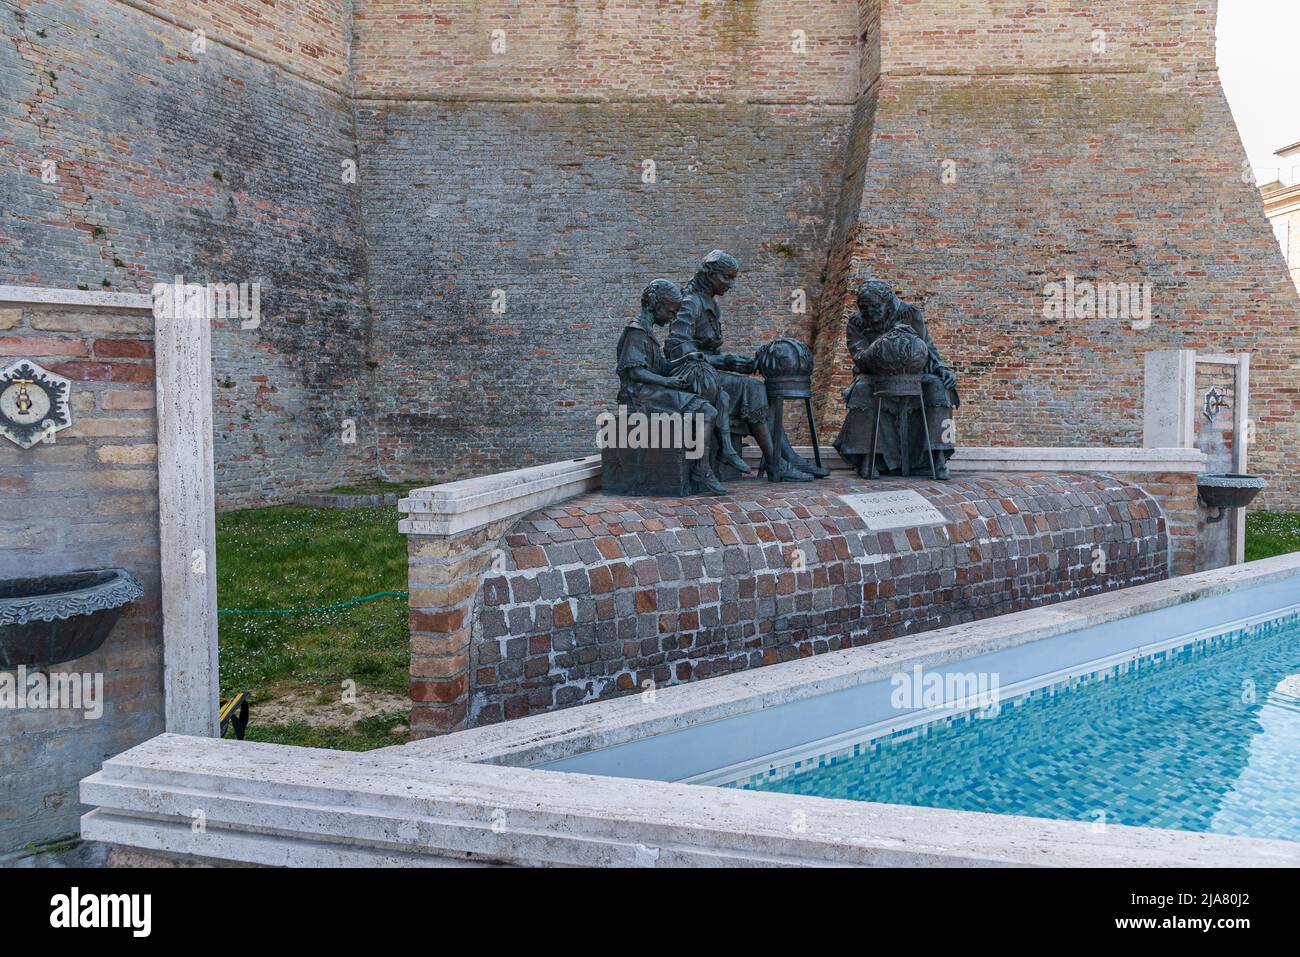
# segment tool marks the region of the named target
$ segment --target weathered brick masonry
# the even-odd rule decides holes
[[[880,69],[873,93],[858,111],[866,131],[864,184],[845,198],[820,317],[818,350],[823,378],[822,415],[829,425],[843,416],[837,392],[851,376],[840,342],[852,289],[861,278],[880,276],[895,280],[904,296],[921,304],[963,380],[962,441],[970,444],[1068,446],[1141,444],[1142,352],[1173,347],[1252,352],[1252,412],[1257,426],[1251,466],[1274,480],[1266,503],[1293,506],[1298,502],[1296,431],[1300,397],[1300,307],[1254,187],[1243,174],[1247,161],[1218,79],[1214,57],[1215,4],[1194,0],[1088,3],[1061,0],[1025,5],[985,0],[956,4],[937,0],[880,0]],[[1149,326],[1114,317],[1045,319],[1045,286],[1069,276],[1095,283],[1151,284],[1152,314]]]
[[[49,370],[72,380],[72,426],[57,433],[56,440],[24,451],[7,441],[0,442],[0,580],[119,565],[135,573],[146,595],[127,609],[105,644],[93,654],[49,670],[103,675],[103,717],[88,720],[82,710],[0,710],[0,858],[26,845],[76,834],[81,807],[77,795],[78,780],[98,770],[104,760],[163,731],[163,684],[152,319],[139,313],[0,306],[0,367],[18,356],[34,359]]]
[[[1256,193],[1214,65],[1215,3],[1204,0],[1046,0],[1028,6],[1003,0],[726,0],[474,3],[469,0],[277,0],[273,7],[221,0],[0,0],[0,155],[0,281],[145,291],[158,278],[262,280],[264,321],[253,331],[225,322],[214,335],[219,503],[250,504],[380,471],[392,479],[478,474],[591,450],[594,417],[616,391],[609,355],[644,283],[661,275],[685,280],[702,254],[719,245],[738,253],[747,270],[724,306],[728,337],[739,351],[780,333],[816,340],[823,431],[831,435],[842,411],[843,321],[855,282],[879,274],[922,305],[963,380],[962,441],[968,444],[1139,445],[1142,352],[1178,346],[1253,353],[1254,465],[1275,482],[1265,503],[1296,505],[1300,308]],[[1064,279],[1152,285],[1151,326],[1110,318],[1044,319],[1044,286]],[[359,159],[359,181],[344,183],[344,160]],[[43,159],[55,160],[59,182],[41,182]],[[341,443],[346,418],[357,422],[357,444]],[[206,51],[192,50],[194,28],[206,30]]]
[[[470,0],[355,0],[355,38],[352,56],[357,96],[440,99],[609,101],[848,102],[859,91],[859,0],[675,0],[603,0],[599,3],[522,1],[491,4]]]
[[[508,528],[483,529],[457,543],[411,535],[413,730],[417,735],[488,723],[642,689],[646,680],[662,686],[887,639],[1167,577],[1170,539],[1161,506],[1141,488],[1102,475],[1009,473],[942,483],[869,483],[843,478],[804,488],[743,483],[733,501],[633,499],[591,494],[540,510]],[[919,489],[950,519],[946,525],[873,533],[838,495],[903,487]]]
[[[1199,507],[1196,474],[1192,472],[1165,472],[1161,473],[1125,473],[1122,480],[1140,488],[1158,502],[1165,519],[1170,548],[1170,574],[1176,576],[1186,575],[1212,567],[1201,563],[1198,547],[1204,536],[1205,512]]]
[[[408,537],[409,619],[411,642],[411,664],[412,730],[417,735],[444,733],[463,726],[469,712],[472,618],[485,573],[499,553],[499,540],[511,523],[499,522],[473,532],[442,541],[415,535]]]
[[[609,408],[614,394],[613,347],[649,278],[687,279],[708,250],[724,245],[740,256],[746,270],[737,293],[725,300],[727,335],[738,351],[750,351],[777,334],[812,340],[812,312],[792,313],[792,290],[801,289],[815,303],[825,231],[838,183],[846,109],[840,107],[630,103],[608,105],[419,102],[358,106],[375,340],[382,384],[379,388],[380,466],[389,475],[459,477],[588,454],[595,445],[596,416]],[[642,158],[654,158],[658,182],[642,184]],[[492,313],[494,290],[505,296],[502,314]]]
[[[341,163],[355,156],[351,104],[345,93],[348,3],[340,0],[278,4],[274,14],[232,0],[204,3],[169,0],[164,10],[135,0],[0,0],[0,282],[142,292],[181,273],[189,282],[261,282],[261,324],[246,330],[238,319],[215,322],[213,339],[217,479],[221,506],[252,504],[374,473],[375,433],[363,404],[368,393],[367,316],[356,187],[343,182]],[[343,418],[358,420],[356,445],[341,443]],[[209,30],[203,52],[192,49],[194,28]],[[53,160],[57,182],[42,182],[43,162]]]
[[[652,278],[688,279],[706,252],[724,246],[741,259],[745,275],[724,304],[728,343],[744,352],[779,334],[813,340],[812,321],[843,169],[845,140],[860,79],[855,0],[575,4],[392,3],[363,0],[357,4],[354,62],[376,353],[385,383],[379,390],[380,466],[389,475],[454,477],[590,454],[596,419],[613,397],[612,352],[622,325],[636,313],[641,289]]]

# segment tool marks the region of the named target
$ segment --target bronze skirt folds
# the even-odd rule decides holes
[[[718,373],[722,393],[727,397],[732,423],[744,422],[750,424],[768,421],[769,407],[765,384],[758,378],[723,371]]]
[[[674,371],[688,382],[691,391],[715,406],[719,404],[721,386],[718,372],[702,358],[693,358],[681,363]]]

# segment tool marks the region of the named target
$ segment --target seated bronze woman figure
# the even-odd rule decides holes
[[[955,374],[944,362],[928,331],[919,308],[899,300],[888,283],[868,280],[857,293],[858,313],[849,320],[847,333],[848,349],[854,362],[855,380],[844,394],[848,408],[845,422],[835,446],[841,457],[855,466],[861,478],[872,478],[880,475],[929,474],[932,466],[938,479],[949,478],[948,461],[955,450],[954,409],[960,405]],[[876,436],[876,462],[870,462],[876,415],[876,398],[873,385],[880,371],[872,366],[878,357],[872,348],[899,326],[917,339],[922,349],[923,371],[920,377],[923,408],[930,441],[927,447],[923,430],[908,431],[908,449],[901,446],[897,417],[908,413],[897,399],[883,401],[881,426]]]
[[[739,263],[732,255],[717,249],[706,257],[697,273],[684,287],[684,305],[671,326],[665,349],[670,360],[686,364],[706,364],[714,371],[720,387],[718,433],[727,439],[719,441],[719,460],[742,475],[751,470],[736,452],[731,436],[736,427],[743,427],[756,441],[764,455],[764,470],[771,481],[811,481],[815,473],[820,477],[828,473],[798,457],[786,443],[774,448],[768,424],[770,415],[767,393],[762,380],[753,377],[756,368],[754,358],[721,352],[723,337],[717,299],[731,289],[739,275]],[[706,373],[693,367],[692,376],[703,379]]]
[[[640,315],[624,328],[617,347],[617,372],[621,383],[617,401],[630,411],[650,415],[668,413],[684,416],[701,416],[703,425],[702,434],[708,442],[702,454],[693,461],[690,474],[692,484],[704,494],[725,495],[726,490],[717,479],[712,469],[712,440],[718,415],[716,407],[693,391],[687,378],[675,372],[665,357],[653,332],[654,327],[669,324],[682,306],[682,291],[669,280],[655,280],[642,293]]]

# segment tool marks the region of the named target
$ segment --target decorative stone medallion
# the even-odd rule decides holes
[[[912,489],[877,493],[859,493],[839,496],[863,519],[869,529],[875,531],[943,524],[948,521],[944,514],[922,495]]]
[[[71,425],[70,396],[70,380],[52,373],[30,360],[21,359],[0,370],[0,434],[26,450]]]

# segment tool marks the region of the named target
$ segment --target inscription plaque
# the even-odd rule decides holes
[[[839,496],[863,519],[869,529],[875,531],[944,524],[948,521],[944,514],[922,495],[914,490],[899,490],[879,493],[860,493]]]

